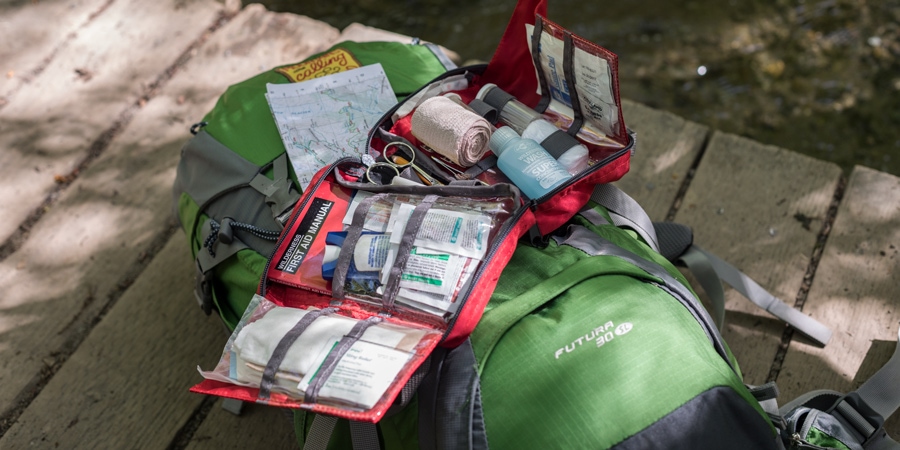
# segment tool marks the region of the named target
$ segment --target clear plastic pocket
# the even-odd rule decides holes
[[[201,375],[207,379],[258,390],[257,401],[281,406],[314,408],[331,407],[347,412],[365,413],[376,416],[389,405],[395,394],[394,390],[403,383],[440,340],[441,333],[433,329],[377,316],[354,318],[334,307],[301,309],[280,306],[261,296],[255,296],[227,343],[217,367],[210,371],[201,371]]]
[[[502,225],[507,222],[518,205],[518,199],[512,196],[478,195],[464,196],[428,195],[346,189],[338,184],[325,183],[310,196],[274,255],[267,277],[269,281],[328,295],[333,299],[353,301],[377,311],[432,317],[428,322],[448,323],[460,309],[460,293],[474,281],[476,272],[485,261]],[[295,304],[290,297],[285,302]],[[336,171],[338,177],[344,172]]]

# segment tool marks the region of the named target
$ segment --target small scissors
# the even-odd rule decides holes
[[[385,147],[382,153],[382,161],[370,166],[370,169],[380,164],[386,164],[394,167],[397,174],[408,167],[413,169],[425,185],[441,185],[443,184],[417,165],[415,163],[416,153],[413,147],[406,143],[400,141],[388,143]],[[387,169],[377,169],[380,171]]]

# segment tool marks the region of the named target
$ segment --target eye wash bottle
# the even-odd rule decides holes
[[[558,163],[546,150],[533,140],[521,138],[518,133],[509,127],[502,127],[494,131],[491,137],[489,146],[498,159],[497,166],[529,199],[538,199],[573,176]]]

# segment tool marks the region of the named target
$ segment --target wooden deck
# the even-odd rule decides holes
[[[380,32],[356,25],[342,31],[306,17],[269,13],[256,4],[240,9],[230,1],[46,0],[3,3],[0,10],[0,241],[0,448],[197,449],[291,448],[295,444],[291,424],[282,410],[250,405],[239,418],[219,408],[220,401],[187,392],[200,378],[195,367],[213,367],[227,336],[217,318],[202,316],[192,296],[193,271],[185,238],[171,217],[171,187],[181,145],[189,138],[188,127],[210,109],[225,87],[276,65],[298,61],[343,39],[379,39]],[[626,101],[624,118],[640,137],[631,172],[618,184],[644,204],[655,220],[670,219],[693,226],[697,243],[741,268],[768,289],[834,329],[834,338],[826,348],[817,348],[728,289],[726,338],[737,356],[749,384],[776,378],[784,401],[813,388],[852,389],[884,363],[895,348],[900,310],[900,178],[858,166],[848,176],[832,164],[716,131],[663,112]],[[900,437],[900,423],[895,416],[887,429]]]

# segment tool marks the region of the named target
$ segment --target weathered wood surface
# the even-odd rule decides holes
[[[0,4],[0,108],[4,105],[12,94],[24,84],[29,82],[46,67],[50,60],[55,58],[70,36],[90,23],[93,17],[101,13],[110,4],[110,0],[90,0],[67,2],[53,1],[37,2],[30,0],[18,0]]]
[[[0,241],[5,240],[40,206],[57,185],[79,169],[79,164],[106,145],[103,133],[125,118],[132,108],[166,70],[223,12],[221,5],[211,0],[201,0],[170,3],[120,0],[112,3],[70,40],[66,41],[47,68],[16,94],[0,111],[0,207]]]
[[[130,125],[88,169],[83,172],[48,211],[18,250],[0,263],[0,284],[6,293],[0,302],[3,309],[3,344],[0,348],[0,413],[5,415],[33,397],[42,384],[72,353],[101,314],[145,268],[148,257],[173,234],[171,185],[182,144],[189,138],[188,127],[206,113],[227,86],[273,66],[298,61],[333,44],[340,31],[318,21],[296,15],[271,13],[258,6],[250,6],[208,40],[166,86],[139,111]],[[69,436],[69,422],[96,423],[86,416],[103,410],[90,408],[65,415],[53,410],[52,434]],[[176,302],[186,307],[187,314],[196,315],[190,278],[171,282],[184,295],[155,297],[156,302]],[[181,380],[199,381],[193,369],[199,362],[187,357],[174,366],[168,361],[164,373],[173,375],[168,369],[180,370]],[[190,265],[169,265],[161,266],[174,278],[174,270],[192,270]],[[225,338],[216,333],[218,350],[207,348],[206,353],[220,351]],[[94,369],[106,371],[107,362],[95,358]],[[149,312],[139,317],[156,321],[166,320]],[[198,23],[194,35],[199,36],[209,23]],[[185,243],[180,250],[181,258],[191,259]],[[36,399],[29,411],[53,403],[40,403]],[[69,389],[77,389],[79,379],[69,380]],[[175,56],[161,65],[160,70],[174,63]],[[4,439],[18,439],[19,434],[10,432]],[[148,408],[145,413],[151,415],[161,413]],[[167,407],[160,398],[155,407]],[[155,274],[162,281],[165,274]],[[130,321],[121,319],[122,327]],[[121,383],[114,388],[125,390]]]
[[[803,283],[822,224],[829,207],[841,174],[839,167],[795,153],[734,136],[715,132],[712,137],[675,217],[675,221],[689,225],[694,229],[695,244],[716,254],[747,274],[776,296],[793,305]],[[738,358],[747,383],[758,384],[765,382],[780,342],[784,324],[741,297],[735,290],[726,291],[726,326],[722,334]],[[808,226],[800,217],[813,218]]]
[[[219,356],[209,351],[221,345],[226,336],[220,325],[198,314],[189,289],[193,277],[184,236],[173,237],[126,293],[100,322],[0,441],[1,448],[19,448],[24,444],[45,448],[67,448],[76,443],[84,448],[166,448],[204,399],[187,391],[197,378],[196,372],[185,370],[199,365],[214,366]]]
[[[900,203],[900,178],[862,167],[856,167],[852,173],[803,311],[832,327],[834,334],[831,342],[823,349],[798,340],[792,342],[778,381],[784,398],[793,398],[813,387],[845,392],[856,388],[890,357],[896,347],[900,317]],[[888,433],[900,437],[900,417],[895,415],[888,425]],[[868,360],[867,368],[861,367]]]
[[[13,236],[0,260],[0,402],[0,448],[265,448],[292,448],[295,442],[290,421],[280,410],[250,404],[240,418],[221,410],[219,401],[186,392],[199,378],[195,366],[211,367],[227,339],[215,317],[204,318],[193,301],[192,271],[186,241],[171,219],[171,182],[188,126],[202,117],[226,86],[278,64],[295,62],[340,40],[406,39],[394,34],[355,24],[342,31],[303,16],[271,13],[253,4],[230,17],[230,7],[209,0],[140,5],[131,0],[87,0],[80,2],[21,2],[0,7],[0,38],[27,29],[7,17],[59,16],[58,27],[35,27],[34,55],[22,55],[0,39],[0,55],[11,54],[15,67],[44,67],[36,76],[0,85],[0,94],[14,92],[0,111],[0,158],[3,168],[0,237]],[[806,297],[804,311],[837,330],[833,342],[824,349],[815,348],[795,334],[782,366],[776,362],[788,348],[783,325],[728,289],[725,335],[751,384],[777,375],[785,399],[821,386],[844,390],[855,387],[881,365],[896,345],[897,306],[898,186],[897,178],[862,168],[855,169],[834,223],[822,230],[841,174],[837,166],[714,131],[673,115],[625,101],[625,121],[638,132],[638,149],[629,174],[617,184],[641,202],[655,221],[668,217],[694,227],[697,244],[722,256],[789,303]],[[15,230],[56,189],[48,208],[23,233]],[[822,231],[831,231],[818,268],[814,257]],[[811,291],[804,295],[804,279],[814,268]],[[54,175],[78,175],[58,186]],[[110,134],[114,121],[122,120],[120,129]],[[72,169],[87,159],[77,174]]]
[[[640,203],[652,220],[661,221],[666,219],[686,178],[690,173],[705,144],[710,131],[707,127],[686,120],[670,113],[660,111],[626,100],[623,104],[623,112],[626,122],[637,134],[637,149],[633,157],[629,173],[615,184]]]

